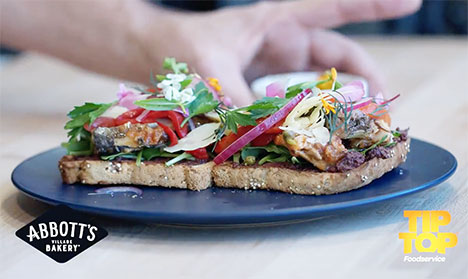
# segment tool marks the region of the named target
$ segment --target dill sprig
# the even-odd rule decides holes
[[[330,111],[327,115],[322,107],[323,112],[326,116],[327,125],[330,131],[330,135],[329,142],[331,142],[333,134],[338,130],[343,127],[346,134],[348,130],[348,124],[351,114],[353,110],[353,106],[352,102],[348,102],[344,96],[338,91],[333,91],[340,95],[344,99],[344,103],[339,102],[337,98],[331,94],[328,93],[334,100],[335,113],[331,112]],[[343,116],[343,120],[340,124],[340,118],[339,120],[340,112]]]

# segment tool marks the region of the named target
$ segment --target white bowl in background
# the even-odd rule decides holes
[[[289,73],[285,73],[272,75],[268,75],[257,79],[252,82],[250,86],[254,94],[258,98],[263,98],[266,94],[266,87],[270,84],[277,81],[281,82],[285,82],[286,88],[292,85],[303,82],[316,80],[321,74],[321,72],[293,72]],[[368,82],[363,78],[359,76],[348,74],[342,73],[338,73],[338,80],[344,84],[354,80],[360,80],[363,82],[365,90],[365,96],[368,96]]]

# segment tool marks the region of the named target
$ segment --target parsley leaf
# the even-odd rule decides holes
[[[90,132],[86,131],[83,126],[86,124],[91,124],[111,106],[114,104],[112,103],[97,104],[93,103],[86,103],[83,105],[74,107],[74,109],[67,114],[71,119],[65,125],[65,129],[70,130],[67,134],[69,138],[68,142],[61,145],[67,149],[69,155],[88,155],[92,154],[92,150],[93,148],[91,140],[91,136]]]
[[[189,112],[189,117],[185,118],[181,125],[182,126],[186,124],[188,120],[197,115],[203,114],[211,111],[215,109],[220,105],[219,101],[215,100],[213,96],[202,82],[199,82],[195,87],[195,91],[194,95],[197,97],[193,101],[189,103],[187,107]]]
[[[229,111],[229,110],[224,112],[224,120],[227,128],[232,131],[232,132],[237,133],[237,126],[247,126],[251,125],[254,126],[257,124],[255,120],[250,115],[241,113],[237,111]]]
[[[243,108],[237,109],[237,111],[241,110],[244,111],[248,111],[250,112],[252,117],[255,119],[261,118],[272,114],[288,103],[289,99],[284,98],[270,97],[265,97],[261,99],[256,101],[251,105]]]

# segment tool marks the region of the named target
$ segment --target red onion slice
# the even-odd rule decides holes
[[[246,145],[287,116],[292,109],[304,98],[308,95],[310,91],[303,91],[295,97],[279,110],[242,136],[235,141],[224,150],[220,153],[213,159],[216,164],[221,164]]]

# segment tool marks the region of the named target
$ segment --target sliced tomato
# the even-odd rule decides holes
[[[190,154],[196,158],[198,159],[205,160],[209,159],[209,156],[207,151],[206,148],[201,148],[191,151],[185,151]]]
[[[98,117],[92,124],[91,126],[87,123],[83,126],[87,131],[92,132],[95,128],[100,127],[111,127],[115,126],[115,122],[114,118],[106,117]]]
[[[251,145],[255,147],[261,146],[265,146],[272,142],[276,136],[278,134],[266,134],[266,133],[259,136],[253,140],[251,141]]]
[[[176,135],[172,129],[165,125],[157,121],[156,122],[164,131],[168,136],[170,141],[170,146],[176,145],[178,143],[178,139]]]
[[[242,127],[238,127],[238,129],[237,134],[233,133],[223,137],[216,145],[215,150],[216,153],[220,153],[230,145],[236,140],[247,132],[255,126],[240,126]]]

